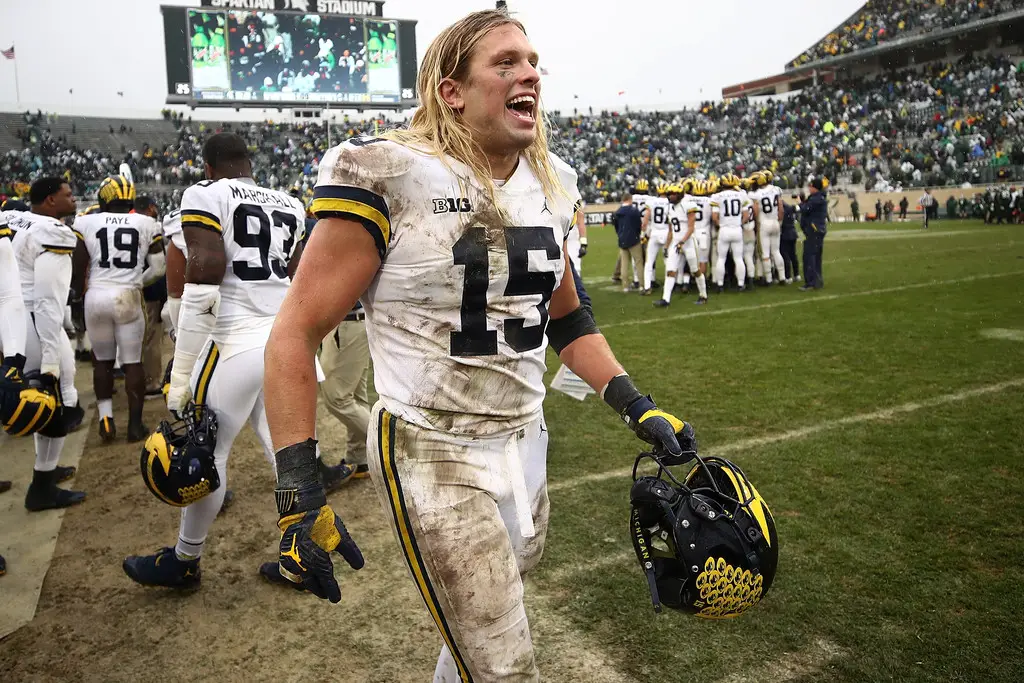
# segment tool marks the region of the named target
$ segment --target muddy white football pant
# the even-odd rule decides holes
[[[228,358],[222,358],[218,347],[210,340],[197,360],[191,379],[192,396],[197,404],[204,404],[213,410],[217,418],[218,430],[214,456],[220,480],[220,486],[207,496],[183,509],[179,527],[179,536],[175,549],[179,556],[199,557],[210,528],[220,510],[228,487],[227,474],[227,461],[234,441],[246,422],[250,423],[257,436],[276,479],[276,470],[263,396],[264,348],[260,347],[241,352]]]
[[[745,229],[743,232],[743,260],[745,268],[745,274],[751,277],[755,277],[755,251],[757,239],[754,229]],[[744,286],[744,280],[738,280],[738,285]]]
[[[539,681],[523,596],[522,576],[540,561],[547,529],[549,508],[546,486],[546,453],[548,436],[542,416],[511,434],[470,438],[423,428],[391,415],[379,401],[373,410],[367,442],[369,470],[378,496],[395,532],[414,581],[444,642],[433,679],[434,683],[454,683],[460,681]]]
[[[773,264],[780,280],[785,280],[785,264],[780,250],[781,238],[781,228],[778,223],[763,223],[761,227],[760,238],[761,255],[766,282],[772,282],[772,266]]]
[[[742,228],[737,226],[720,228],[716,245],[717,259],[714,270],[714,278],[716,285],[720,287],[724,285],[726,259],[730,250],[733,258],[736,278],[739,286],[744,286],[746,271],[743,255],[744,245]]]
[[[656,258],[663,250],[668,240],[669,235],[667,230],[663,231],[652,231],[649,238],[646,249],[646,259],[644,267],[643,289],[650,289],[655,276],[656,262]]]
[[[113,361],[117,359],[123,364],[140,363],[146,324],[145,316],[142,308],[141,291],[133,288],[93,288],[86,291],[84,303],[86,329],[96,361]]]
[[[707,297],[705,276],[698,272],[698,255],[694,236],[692,236],[682,244],[681,253],[676,244],[671,247],[666,262],[666,280],[663,293],[663,298],[666,302],[670,302],[675,278],[671,277],[669,273],[679,273],[683,268],[684,263],[689,266],[690,270],[697,284],[699,296],[703,298]]]
[[[65,405],[73,406],[78,404],[78,393],[74,383],[76,368],[73,348],[66,332],[62,329],[60,333],[60,377],[58,382],[62,401]],[[52,471],[58,464],[64,441],[64,437],[57,438],[34,434],[35,458],[34,469],[38,471]],[[25,372],[40,370],[41,363],[41,349],[30,305],[27,305],[25,316],[26,337],[25,350]]]

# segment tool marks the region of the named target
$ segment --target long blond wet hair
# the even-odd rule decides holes
[[[420,67],[417,83],[421,105],[412,118],[408,128],[387,131],[381,136],[397,143],[429,151],[447,164],[445,157],[449,156],[468,166],[485,189],[495,207],[501,210],[496,200],[496,188],[484,150],[472,137],[459,112],[451,108],[441,97],[440,86],[445,78],[465,82],[468,75],[469,61],[482,38],[492,30],[511,23],[525,33],[523,25],[501,10],[487,10],[472,13],[443,30],[429,46]],[[537,134],[534,141],[522,154],[541,183],[546,197],[552,200],[559,196],[568,196],[550,160],[545,116],[539,98],[536,107]]]

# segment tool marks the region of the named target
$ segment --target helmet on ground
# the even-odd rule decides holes
[[[637,558],[646,575],[655,610],[660,612],[662,605],[705,618],[720,619],[738,616],[758,603],[769,590],[775,577],[778,563],[779,542],[773,518],[764,500],[737,465],[723,458],[692,456],[697,460],[682,482],[674,476],[666,463],[650,453],[641,453],[634,465],[631,498],[631,534]],[[656,476],[637,476],[637,467],[645,457],[654,460],[659,468]]]
[[[182,418],[172,422],[162,421],[156,431],[148,437],[142,449],[140,462],[143,478],[150,491],[163,502],[176,507],[185,507],[208,495],[221,485],[215,462],[214,451],[216,443],[217,419],[213,411],[207,407],[189,404],[183,412]]]
[[[97,191],[97,197],[101,207],[114,202],[122,202],[127,203],[134,202],[136,195],[136,191],[134,183],[123,176],[109,176],[102,181]]]

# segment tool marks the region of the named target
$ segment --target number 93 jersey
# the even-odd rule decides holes
[[[183,229],[200,228],[215,232],[222,237],[226,258],[226,269],[220,288],[220,306],[212,337],[218,344],[224,357],[265,344],[290,282],[288,264],[297,244],[303,239],[305,211],[300,200],[282,192],[260,188],[248,177],[202,181],[188,188],[183,194],[181,204],[181,225]]]
[[[162,228],[156,220],[143,214],[98,212],[76,217],[74,228],[81,234],[90,258],[89,288],[121,289],[141,288],[146,256],[153,242],[162,241]]]
[[[443,159],[381,138],[353,139],[328,151],[320,165],[312,209],[318,218],[337,217],[360,222],[375,239],[382,264],[362,299],[367,315],[367,333],[375,374],[375,386],[387,411],[422,427],[468,435],[493,435],[518,429],[539,415],[545,392],[543,382],[549,302],[565,271],[563,245],[575,217],[574,207],[579,198],[574,171],[554,156],[549,157],[564,191],[549,198],[524,156],[497,193],[498,211],[469,168],[452,158]]]

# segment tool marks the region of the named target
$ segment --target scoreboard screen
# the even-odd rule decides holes
[[[183,103],[198,106],[313,106],[330,103],[357,108],[400,108],[415,105],[415,22],[366,17],[274,11],[252,11],[233,9],[163,7],[168,81],[168,103]]]

